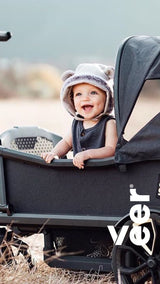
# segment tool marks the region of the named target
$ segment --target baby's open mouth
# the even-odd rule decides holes
[[[93,105],[92,105],[86,104],[88,105],[83,105],[82,107],[84,111],[90,111],[93,107]]]

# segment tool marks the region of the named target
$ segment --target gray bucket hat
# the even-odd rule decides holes
[[[79,120],[83,120],[84,119],[80,118],[76,112],[73,102],[72,95],[72,87],[77,84],[83,83],[87,83],[95,86],[101,89],[106,92],[106,103],[104,109],[104,111],[95,118],[97,118],[103,115],[109,114],[112,111],[113,107],[113,84],[114,68],[111,66],[106,66],[102,64],[88,63],[85,63],[78,65],[75,71],[69,70],[65,71],[62,75],[62,79],[64,83],[62,87],[60,95],[62,103],[66,109],[74,118]]]

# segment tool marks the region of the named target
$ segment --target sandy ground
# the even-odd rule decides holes
[[[0,133],[14,126],[38,126],[49,130],[59,135],[63,136],[69,128],[71,124],[72,119],[68,113],[64,110],[59,101],[51,100],[44,100],[40,99],[28,100],[13,99],[11,100],[0,100]],[[126,138],[130,137],[139,129],[143,126],[145,122],[149,120],[155,113],[159,112],[159,106],[156,101],[152,99],[152,101],[148,100],[144,100],[139,104],[137,108],[133,114],[132,120],[128,127],[128,132]],[[27,238],[27,242],[29,243],[33,258],[34,258],[38,261],[42,259],[43,240],[43,236],[44,235],[40,234]]]
[[[70,127],[72,118],[65,110],[62,106],[59,100],[49,100],[37,99],[31,100],[13,99],[11,100],[0,100],[0,133],[14,126],[38,126],[49,130],[59,135],[63,136],[67,131]],[[130,121],[126,129],[126,138],[129,138],[135,134],[140,128],[144,126],[146,122],[150,120],[153,116],[159,112],[159,105],[155,99],[142,99],[137,105],[134,110]]]
[[[70,116],[64,109],[61,105],[59,100],[41,100],[43,99],[27,100],[14,99],[10,100],[0,100],[0,134],[7,129],[11,128],[14,126],[38,126],[49,130],[55,133],[63,136],[68,128],[69,128],[72,120]]]

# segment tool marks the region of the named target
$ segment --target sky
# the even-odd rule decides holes
[[[15,58],[19,58],[25,61],[44,62],[50,63],[62,69],[71,68],[82,62],[97,62],[107,64],[114,64],[115,62],[118,49],[122,41],[126,38],[133,35],[159,35],[160,19],[159,15],[160,7],[160,0],[111,0],[37,0],[0,0],[1,13],[0,22],[0,30],[9,31],[13,34],[12,39],[7,42],[0,43],[0,56],[11,59]]]

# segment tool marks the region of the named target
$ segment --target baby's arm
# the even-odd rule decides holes
[[[59,141],[56,145],[51,151],[52,152],[49,152],[41,153],[41,157],[47,162],[45,163],[49,163],[58,156],[58,158],[62,157],[67,154],[70,149],[71,151],[72,145],[72,139],[71,130],[63,139]]]
[[[74,158],[73,159],[73,164],[79,168],[79,169],[83,169],[84,167],[84,161],[90,159],[97,159],[110,157],[114,155],[117,142],[117,136],[116,125],[115,120],[111,119],[106,123],[105,140],[106,141],[105,146],[97,149],[89,149],[76,154]]]

